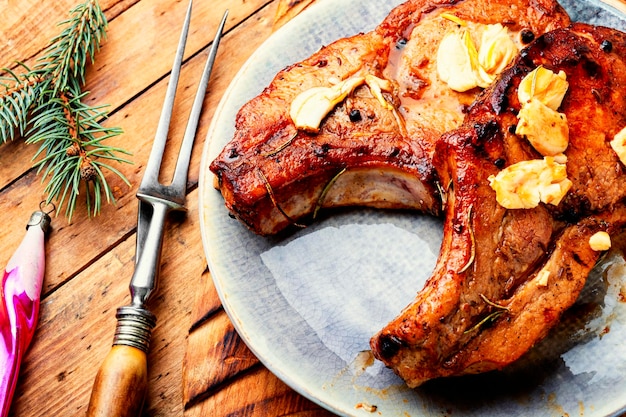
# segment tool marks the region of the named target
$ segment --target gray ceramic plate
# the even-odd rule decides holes
[[[260,238],[229,217],[219,193],[213,189],[213,177],[207,166],[232,136],[235,113],[246,101],[259,94],[281,68],[304,58],[335,39],[373,29],[400,0],[321,0],[272,36],[245,64],[226,93],[212,123],[204,151],[200,188],[202,233],[210,269],[224,307],[242,338],[263,363],[292,388],[339,415],[372,416],[371,406],[377,406],[374,415],[393,416],[615,416],[626,409],[626,303],[616,301],[624,283],[621,279],[624,266],[617,262],[607,269],[596,270],[576,307],[557,329],[525,358],[504,371],[431,383],[411,391],[390,371],[379,365],[364,366],[369,337],[410,302],[433,268],[441,239],[441,224],[436,220],[415,214],[365,210],[344,211],[332,214],[306,229],[278,238]],[[562,3],[575,20],[626,29],[624,14],[600,1],[567,1]]]

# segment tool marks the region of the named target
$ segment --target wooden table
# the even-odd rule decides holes
[[[125,134],[109,142],[132,151],[134,164],[118,166],[133,184],[129,187],[111,175],[117,203],[105,206],[99,216],[91,219],[80,209],[70,225],[62,215],[53,219],[53,230],[47,242],[47,264],[39,326],[33,343],[23,364],[12,407],[14,416],[84,416],[96,371],[109,350],[115,326],[115,308],[129,303],[128,284],[133,269],[137,202],[135,195],[151,146],[187,1],[163,0],[99,0],[109,20],[108,38],[86,75],[89,104],[110,104],[110,117],[104,124],[123,128]],[[189,212],[185,219],[168,222],[159,290],[150,307],[158,319],[149,356],[149,391],[144,416],[328,416],[332,415],[291,390],[260,364],[239,338],[221,306],[207,268],[200,237],[197,186],[203,140],[221,96],[245,60],[272,32],[280,0],[195,0],[190,33],[171,130],[172,138],[181,139],[195,87],[223,9],[231,9],[205,105],[190,168]],[[25,224],[42,199],[44,186],[30,165],[35,149],[19,141],[0,145],[0,264],[5,265],[24,233]],[[56,23],[64,19],[76,0],[0,0],[0,65],[9,66],[17,60],[33,63],[33,59],[59,30]],[[166,155],[166,168],[172,166],[172,152]]]
[[[99,0],[109,21],[108,38],[87,73],[88,104],[110,104],[107,126],[120,126],[125,134],[108,142],[132,151],[133,165],[118,165],[132,185],[110,176],[117,203],[104,206],[101,215],[91,219],[80,208],[70,225],[62,215],[52,219],[53,230],[47,241],[47,266],[42,299],[40,320],[36,335],[22,367],[12,406],[14,416],[84,416],[96,371],[109,350],[115,327],[115,309],[129,302],[128,283],[133,270],[137,201],[134,196],[148,157],[161,108],[187,1],[157,0]],[[149,390],[144,416],[219,416],[330,415],[294,392],[263,367],[238,337],[220,305],[208,271],[200,236],[197,187],[203,142],[217,104],[237,71],[260,43],[272,33],[279,1],[261,0],[196,0],[171,130],[171,137],[180,140],[199,77],[220,19],[226,8],[230,12],[200,123],[190,169],[189,211],[185,219],[175,219],[167,224],[159,291],[149,305],[158,318],[149,355]],[[18,141],[0,145],[0,263],[4,267],[23,236],[26,222],[44,196],[41,178],[30,167],[35,148]],[[78,0],[0,0],[0,66],[12,66],[17,59],[29,63],[59,31],[57,23],[65,19]],[[165,168],[172,167],[176,146],[166,156]]]

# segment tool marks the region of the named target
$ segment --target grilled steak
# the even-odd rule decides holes
[[[508,2],[495,2],[488,0],[411,0],[394,9],[374,31],[339,40],[323,48],[309,58],[280,72],[263,92],[244,106],[237,115],[235,136],[209,167],[217,175],[219,188],[231,213],[259,235],[273,234],[291,225],[310,222],[319,208],[352,205],[386,208],[409,208],[436,215],[441,215],[440,185],[432,162],[435,145],[442,133],[459,126],[466,110],[481,89],[474,88],[464,92],[455,92],[438,78],[436,66],[437,49],[442,37],[458,23],[441,16],[444,12],[471,23],[500,23],[508,27],[520,48],[523,43],[519,34],[524,30],[524,41],[552,29],[567,26],[570,18],[554,0],[515,0]],[[384,105],[368,85],[359,86],[324,117],[316,132],[297,129],[290,115],[290,105],[299,94],[310,89],[365,75],[392,82],[392,88],[382,92]]]
[[[513,65],[476,100],[460,128],[447,134],[438,142],[434,163],[443,183],[450,184],[445,215],[443,241],[439,258],[431,278],[412,304],[371,339],[373,353],[413,387],[433,378],[482,372],[500,368],[516,360],[541,339],[575,301],[600,253],[591,249],[588,239],[598,231],[617,232],[626,222],[626,182],[625,167],[609,143],[626,125],[626,34],[610,29],[575,23],[571,29],[559,29],[540,37],[521,53]],[[567,174],[573,185],[559,205],[542,204],[528,209],[505,209],[497,201],[489,179],[503,168],[522,161],[542,158],[524,136],[515,134],[520,107],[517,91],[521,79],[539,66],[566,74],[569,87],[559,110],[566,115],[569,128],[569,145],[565,151]]]

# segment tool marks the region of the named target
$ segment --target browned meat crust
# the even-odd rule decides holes
[[[411,0],[396,8],[374,31],[337,41],[305,60],[280,71],[263,93],[245,105],[236,116],[236,135],[209,167],[217,176],[220,190],[230,212],[258,234],[273,234],[291,225],[310,221],[319,208],[351,205],[415,209],[436,215],[442,212],[436,172],[432,163],[434,146],[442,133],[460,125],[464,111],[478,94],[478,88],[462,94],[453,92],[437,78],[434,59],[439,41],[454,22],[438,17],[445,10],[471,22],[502,23],[517,33],[525,28],[537,35],[551,29],[568,25],[568,16],[554,0],[516,0],[504,3],[487,0]],[[298,131],[289,117],[289,105],[299,93],[313,87],[327,86],[332,79],[343,80],[357,73],[366,73],[394,81],[394,91],[385,96],[394,106],[393,110],[382,108],[366,86],[359,88],[325,118],[317,135]]]
[[[374,354],[413,387],[437,377],[475,373],[498,369],[516,360],[542,338],[576,299],[600,254],[589,247],[588,238],[597,231],[617,232],[626,222],[626,178],[624,167],[608,143],[626,124],[626,34],[615,30],[576,24],[570,29],[559,29],[545,35],[529,46],[495,84],[483,93],[472,107],[462,127],[444,136],[437,146],[435,165],[444,182],[451,182],[444,226],[444,237],[440,255],[434,273],[415,301],[370,340]],[[566,113],[570,131],[569,146],[566,151],[568,176],[573,182],[572,189],[558,207],[541,205],[534,209],[506,210],[497,203],[486,178],[504,167],[523,160],[541,158],[525,139],[514,134],[520,104],[517,97],[517,88],[521,79],[539,65],[568,74],[569,88],[559,111]],[[550,271],[547,283],[537,277],[541,270]]]

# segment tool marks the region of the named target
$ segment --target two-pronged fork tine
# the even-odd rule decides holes
[[[153,146],[138,193],[148,194],[165,195],[168,200],[172,200],[184,206],[188,168],[192,149],[203,101],[220,40],[222,31],[227,17],[227,11],[224,15],[219,27],[209,54],[191,111],[181,147],[172,182],[169,186],[162,186],[158,180],[162,157],[166,144],[180,70],[184,53],[186,40],[188,32],[192,3],[190,2],[187,15],[181,35],[161,115],[157,129]]]
[[[188,170],[194,139],[203,102],[225,23],[229,12],[226,11],[219,26],[207,59],[190,114],[180,150],[173,178],[169,187],[159,183],[159,173],[161,168],[162,158],[168,136],[170,123],[176,92],[189,26],[192,2],[190,2],[181,34],[158,126],[156,132],[153,147],[137,194],[141,201],[142,196],[164,197],[174,205],[179,205],[178,209],[184,209]],[[137,250],[136,259],[138,260],[145,243],[145,236],[150,215],[140,204],[137,233]]]
[[[156,323],[156,317],[147,309],[146,305],[157,285],[165,220],[168,213],[174,210],[184,210],[187,177],[191,153],[204,98],[223,29],[227,16],[225,12],[217,32],[198,88],[179,153],[173,178],[169,185],[160,184],[159,179],[163,154],[166,145],[177,85],[188,32],[192,5],[190,1],[175,58],[165,99],[152,150],[137,195],[139,199],[135,272],[130,282],[131,304],[117,309],[117,324],[112,348],[96,376],[87,413],[88,417],[133,417],[139,415],[143,405],[147,384],[147,356],[152,330]]]

